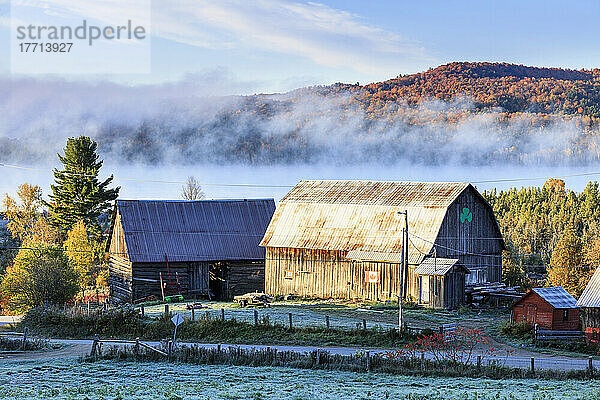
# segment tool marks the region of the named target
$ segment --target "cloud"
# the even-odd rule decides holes
[[[240,0],[175,0],[166,2],[153,2],[151,30],[154,36],[198,47],[223,50],[240,48],[261,51],[267,51],[306,58],[322,66],[351,68],[361,73],[395,75],[404,70],[413,69],[418,65],[433,61],[422,45],[398,34],[368,24],[358,15],[313,2],[305,3],[283,0],[258,0],[254,1]],[[108,23],[130,15],[134,20],[137,10],[147,4],[147,0],[99,0],[75,2],[71,0],[30,0],[29,4],[46,8],[47,12],[54,12],[93,17]]]

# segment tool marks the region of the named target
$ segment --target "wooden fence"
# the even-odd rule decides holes
[[[117,345],[119,344],[124,345],[130,345],[134,347],[134,352],[139,354],[140,348],[145,348],[165,356],[168,356],[169,354],[159,349],[149,345],[139,340],[139,338],[135,340],[104,339],[95,338],[93,342],[90,355],[93,356],[101,355],[102,351],[102,343]],[[170,352],[172,348],[172,342],[169,342],[169,348]]]
[[[548,330],[540,329],[537,324],[534,327],[534,338],[536,342],[540,341],[559,340],[575,340],[584,339],[585,337],[584,333],[580,331],[560,331]]]
[[[455,335],[457,331],[457,324],[455,321],[454,323],[444,324],[436,328],[419,327],[404,325],[402,329],[410,335],[419,335],[424,331],[429,329],[435,332],[440,331],[438,332],[448,337],[451,337]],[[367,319],[363,317],[360,321],[355,323],[356,330],[367,330]],[[295,319],[292,312],[289,312],[286,325],[291,330],[295,325]],[[327,330],[331,330],[331,316],[327,315],[323,315],[323,325]],[[190,320],[196,321],[197,317],[197,314],[202,314],[202,309],[196,309],[192,308],[188,310],[191,314]],[[253,319],[254,325],[260,325],[260,315],[258,309],[253,309]],[[172,316],[169,304],[164,304],[164,308],[163,317],[166,318]],[[222,307],[217,315],[217,317],[224,321],[226,320],[226,311]],[[144,305],[137,307],[142,317],[145,316],[146,312]],[[208,311],[204,310],[204,315],[212,315]]]
[[[22,349],[25,350],[28,338],[28,328],[24,328],[24,332],[0,332],[0,337],[14,337],[21,338],[22,342]]]

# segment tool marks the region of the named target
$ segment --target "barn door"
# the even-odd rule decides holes
[[[528,304],[526,308],[526,322],[533,325],[534,323],[535,325],[535,317],[537,306],[533,304]]]
[[[188,273],[189,277],[190,291],[192,295],[205,295],[208,293],[209,283],[208,279],[209,279],[208,263],[202,262],[198,262],[196,263],[190,263]]]
[[[429,276],[419,276],[419,303],[422,304],[428,304],[429,302],[430,295],[429,280]]]

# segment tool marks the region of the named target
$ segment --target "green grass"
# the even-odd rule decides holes
[[[208,343],[260,344],[315,345],[330,345],[372,347],[397,347],[414,338],[408,337],[399,337],[396,331],[376,328],[365,330],[361,329],[347,330],[332,329],[328,330],[323,327],[301,327],[290,329],[283,325],[271,323],[268,318],[261,319],[258,325],[233,319],[223,321],[219,318],[204,313],[197,321],[186,320],[178,329],[178,339]],[[56,309],[34,309],[24,316],[21,326],[29,328],[32,333],[48,337],[63,338],[89,338],[97,336],[105,338],[139,338],[149,340],[160,340],[172,336],[173,328],[171,321],[163,316],[155,318],[140,318],[135,310],[125,309],[114,310],[91,316],[70,316]]]

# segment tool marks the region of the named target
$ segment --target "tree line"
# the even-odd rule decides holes
[[[503,278],[508,285],[526,288],[536,285],[562,286],[576,297],[580,295],[596,267],[600,264],[600,192],[598,182],[589,182],[581,193],[566,189],[564,181],[557,179],[550,179],[541,187],[525,187],[499,191],[495,189],[484,191],[483,195],[491,205],[497,218],[508,249],[503,260]],[[530,279],[537,274],[541,279]]]

